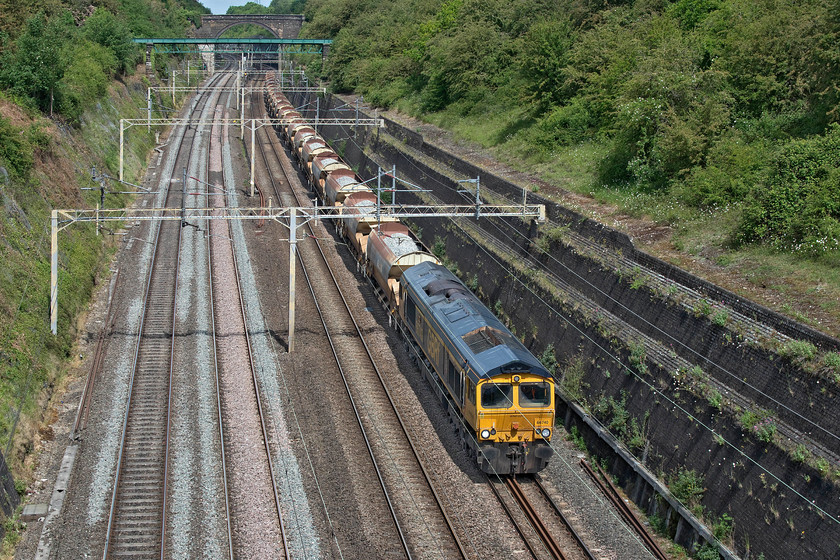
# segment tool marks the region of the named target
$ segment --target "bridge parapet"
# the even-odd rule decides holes
[[[201,19],[201,25],[196,31],[196,38],[219,38],[228,28],[242,24],[252,24],[266,29],[272,33],[278,38],[286,38],[293,39],[298,37],[305,17],[297,14],[283,14],[281,15],[204,15]]]

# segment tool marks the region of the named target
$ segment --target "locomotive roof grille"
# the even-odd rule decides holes
[[[503,344],[502,337],[503,333],[491,327],[481,327],[462,336],[463,339],[473,353],[478,354],[501,344]]]
[[[402,273],[402,281],[417,306],[430,321],[431,327],[442,336],[446,345],[450,347],[462,367],[466,367],[468,374],[474,382],[513,372],[527,372],[547,378],[552,376],[539,361],[454,275],[443,266],[429,262],[424,262],[409,268]]]

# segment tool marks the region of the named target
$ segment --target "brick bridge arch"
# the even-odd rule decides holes
[[[264,28],[280,39],[297,39],[304,20],[304,15],[288,14],[282,15],[202,15],[201,20],[201,25],[196,31],[196,38],[218,38],[227,30],[235,25],[246,24],[252,24]]]

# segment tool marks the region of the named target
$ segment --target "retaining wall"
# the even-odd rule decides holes
[[[735,544],[745,558],[763,551],[765,558],[836,557],[840,552],[837,522],[814,510],[817,503],[836,519],[840,516],[839,489],[810,467],[794,462],[788,451],[745,434],[731,409],[721,411],[683,385],[673,372],[651,363],[643,376],[627,375],[614,359],[629,363],[628,346],[557,296],[531,284],[528,291],[521,286],[529,281],[482,250],[447,220],[422,220],[422,237],[429,246],[437,239],[445,241],[448,256],[477,279],[488,306],[499,300],[513,327],[525,334],[525,343],[537,354],[551,341],[559,356],[582,356],[589,365],[581,388],[587,402],[595,404],[605,396],[624,401],[625,411],[644,429],[646,447],[635,451],[639,460],[615,442],[580,407],[562,400],[557,413],[568,429],[576,425],[595,454],[608,459],[611,471],[639,507],[663,519],[677,542],[689,547],[705,534],[668,496],[650,473],[661,475],[687,468],[704,473],[706,485],[702,506],[716,518],[727,512],[735,521]],[[831,434],[840,433],[836,386],[829,386],[765,349],[742,343],[727,330],[661,299],[648,289],[633,289],[621,274],[556,242],[551,248],[552,261],[542,256],[543,264],[609,312],[667,344],[664,334],[680,336],[675,351],[704,368],[712,376],[748,397],[835,452],[838,446]],[[840,348],[839,342],[636,250],[627,236],[530,193],[528,201],[546,203],[549,220],[563,224],[603,246],[631,255],[643,266],[699,291],[745,315],[762,319],[778,331],[828,350]],[[432,190],[442,201],[462,203],[454,181],[377,137],[385,132],[366,132],[353,139],[348,129],[330,128],[321,132],[343,148],[344,157],[365,176],[375,176],[378,164],[367,154],[374,153],[382,166],[396,165],[400,176]],[[386,132],[467,176],[481,175],[482,186],[521,201],[521,189],[425,142],[419,134],[389,121]],[[524,256],[528,256],[534,227],[517,220],[504,220],[505,226],[517,234],[511,243]],[[821,432],[802,420],[803,411],[828,429]],[[786,403],[789,409],[775,407],[774,399]],[[401,202],[412,202],[405,193],[400,193]],[[737,451],[724,442],[739,442]],[[544,302],[561,311],[559,317]]]

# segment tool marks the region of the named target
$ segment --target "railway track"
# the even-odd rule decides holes
[[[350,306],[344,297],[329,261],[314,230],[310,226],[308,234],[314,241],[299,244],[297,254],[316,306],[340,376],[340,383],[344,386],[390,514],[395,536],[405,557],[468,558],[467,553],[433,483],[414,442],[409,434]],[[309,201],[291,186],[285,165],[281,163],[286,156],[267,130],[262,129],[259,146],[277,200],[288,199],[291,192],[298,206],[308,205]],[[290,192],[280,192],[280,184],[286,185]]]
[[[657,560],[668,560],[668,557],[637,517],[633,513],[621,497],[607,475],[600,466],[596,464],[598,474],[586,460],[581,459],[581,465],[585,471],[598,486],[614,506],[618,510],[622,517],[641,539],[645,546]],[[597,476],[600,472],[601,476]]]
[[[499,477],[488,474],[487,478],[493,492],[507,514],[532,556],[538,560],[548,559],[559,560],[596,560],[596,556],[583,541],[574,528],[550,496],[538,477]],[[520,480],[526,481],[521,485]]]
[[[226,487],[230,489],[228,519],[233,528],[231,545],[232,557],[288,557],[288,545],[265,419],[253,357],[237,262],[228,223],[224,220],[210,220],[208,239],[213,298],[213,332],[220,417],[225,464]],[[225,185],[221,146],[211,143],[222,135],[220,131],[214,131],[211,142],[210,159],[210,182]],[[227,192],[210,193],[208,206],[221,209],[227,205]],[[261,452],[253,450],[255,435],[262,443]]]
[[[176,299],[182,226],[178,220],[160,220],[156,225],[151,263],[145,286],[138,339],[136,346],[122,431],[103,554],[103,558],[129,556],[164,557],[166,536],[167,479],[174,346],[176,329]],[[175,168],[187,167],[196,133],[194,129],[181,132],[176,161],[188,163]],[[178,207],[181,203],[183,190],[169,188],[166,196],[165,207]],[[89,407],[89,397],[82,396],[83,409]]]

